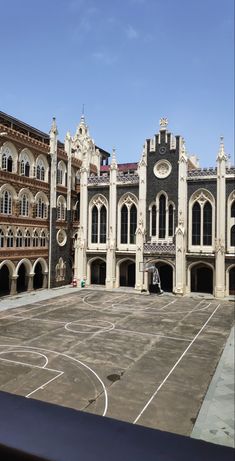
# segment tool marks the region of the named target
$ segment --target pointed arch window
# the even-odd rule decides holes
[[[6,190],[1,194],[0,201],[0,213],[5,214],[11,215],[12,213],[12,195],[10,191]]]
[[[21,230],[18,230],[16,236],[16,247],[22,247],[23,245],[23,234]]]
[[[168,227],[168,233],[169,237],[172,237],[174,233],[174,209],[172,204],[170,204],[168,210],[168,218],[169,222]]]
[[[91,243],[106,243],[107,235],[107,211],[106,207],[103,203],[102,205],[94,205],[91,212],[92,226]]]
[[[164,239],[166,236],[166,198],[164,194],[162,194],[159,199],[159,237],[160,239]]]
[[[11,248],[12,247],[14,246],[14,234],[11,228],[9,231],[8,229],[7,238],[7,247]]]
[[[235,246],[235,226],[234,224],[231,228],[230,233],[230,246]]]
[[[201,208],[198,202],[197,202],[193,205],[192,214],[192,245],[200,245],[201,237]]]
[[[40,245],[41,247],[45,247],[46,245],[46,236],[45,231],[42,231],[40,237]]]
[[[36,178],[39,180],[44,181],[45,179],[45,167],[43,162],[42,159],[39,159],[37,163],[36,172]]]
[[[28,157],[25,155],[23,159],[21,161],[21,175],[23,175],[27,177],[31,176],[30,175],[30,165]]]
[[[136,234],[137,220],[137,209],[135,204],[133,203],[128,203],[128,206],[124,203],[121,209],[121,244],[134,244],[135,242],[136,237],[135,232]]]
[[[211,245],[212,243],[212,208],[211,204],[207,201],[204,206],[203,209],[203,245]]]
[[[234,200],[231,205],[231,218],[235,218],[235,200]]]
[[[125,244],[128,243],[128,210],[126,205],[125,204],[122,206],[121,213],[121,243]]]
[[[8,146],[4,146],[3,148],[2,159],[2,169],[8,171],[8,172],[12,172],[13,170],[13,158],[12,153],[9,147]]]
[[[28,229],[25,233],[25,237],[24,242],[25,247],[30,247],[31,245],[31,236],[29,231]]]
[[[27,195],[25,194],[23,194],[20,199],[20,215],[23,216],[29,216],[29,199]]]
[[[2,229],[0,229],[0,248],[3,248],[4,246],[4,233]]]
[[[41,197],[40,196],[37,200],[36,205],[36,217],[39,218],[47,218],[47,206],[43,198]]]
[[[60,196],[57,201],[57,220],[65,220],[66,214],[66,202],[64,197],[62,196]]]
[[[150,211],[151,213],[151,236],[156,236],[156,224],[157,214],[156,205],[153,205]]]
[[[38,247],[39,245],[39,236],[37,231],[34,231],[33,236],[33,247]]]

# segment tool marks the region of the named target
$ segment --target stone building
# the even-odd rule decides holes
[[[0,112],[0,294],[12,294],[21,291],[69,284],[74,275],[79,285],[84,280],[87,286],[100,284],[109,289],[130,285],[139,291],[154,291],[153,268],[158,268],[163,291],[183,295],[192,292],[210,293],[221,298],[235,293],[235,263],[234,259],[235,243],[235,168],[231,167],[221,139],[215,168],[200,169],[196,158],[187,154],[184,139],[180,136],[175,136],[167,131],[168,119],[161,119],[159,132],[151,139],[146,140],[139,163],[118,164],[114,150],[109,163],[109,154],[96,146],[90,135],[83,115],[73,138],[68,132],[64,144],[58,141],[55,119],[48,135]]]

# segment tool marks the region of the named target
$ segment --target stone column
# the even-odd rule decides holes
[[[80,224],[79,228],[78,233],[77,245],[75,245],[75,264],[78,264],[74,268],[74,275],[77,279],[80,285],[81,280],[87,280],[87,270],[86,251],[87,247],[88,227],[88,176],[89,170],[87,166],[82,166],[81,170],[80,187]]]
[[[110,166],[110,175],[109,198],[109,214],[108,237],[107,251],[106,270],[106,288],[111,289],[117,286],[118,282],[116,279],[116,259],[115,255],[116,249],[116,228],[117,200],[117,165],[115,151],[113,148],[112,159]]]
[[[185,295],[186,291],[186,261],[187,239],[187,235],[186,231],[187,227],[187,164],[187,158],[184,140],[181,137],[179,140],[179,160],[178,183],[178,215],[177,220],[178,224],[175,233],[175,244],[176,248],[175,265],[175,287],[173,287],[173,291],[177,294]]]
[[[147,143],[145,143],[142,154],[141,159],[138,166],[139,184],[139,192],[138,215],[137,221],[136,240],[136,279],[135,288],[140,291],[144,288],[144,281],[143,272],[140,272],[139,268],[140,262],[143,262],[144,258],[144,248],[146,229],[146,188],[147,156]]]
[[[18,276],[14,276],[11,278],[10,291],[10,295],[14,295],[17,294],[17,280]]]
[[[28,277],[27,291],[33,291],[33,280],[34,274],[29,274]]]
[[[215,256],[215,291],[214,295],[219,298],[223,298],[225,295],[225,235],[226,197],[226,186],[225,182],[226,170],[226,165],[227,157],[225,153],[224,148],[223,138],[221,136],[220,149],[217,158],[217,196],[216,211],[217,215],[216,228]]]
[[[43,273],[43,279],[42,288],[47,288],[48,284],[48,273]]]

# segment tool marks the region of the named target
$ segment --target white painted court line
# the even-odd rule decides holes
[[[47,352],[58,355],[59,356],[65,357],[79,364],[88,370],[94,375],[101,385],[103,390],[105,403],[104,408],[103,415],[104,417],[107,412],[108,406],[108,397],[106,389],[104,383],[95,371],[87,365],[79,360],[67,354],[40,347],[26,346],[13,345],[5,344],[0,344],[0,347],[10,348],[12,347],[18,350],[18,352],[21,352],[21,348],[28,349],[37,350]],[[8,353],[12,350],[7,350]]]
[[[207,320],[199,331],[193,339],[185,350],[172,368],[162,382],[158,387],[149,400],[136,418],[133,423],[136,424],[144,412],[152,401],[159,391],[163,386],[169,377],[173,372],[192,345],[196,340],[201,333],[209,322],[220,306],[220,304],[219,303]]]
[[[33,394],[39,390],[42,389],[44,389],[48,384],[57,379],[63,374],[64,374],[64,372],[60,372],[58,375],[44,383],[44,384],[40,386],[33,391],[26,395],[25,397],[28,398]]]
[[[89,322],[93,320],[96,322],[101,323],[101,326],[93,324],[83,323],[86,320],[84,319],[80,320],[76,320],[71,322],[66,323],[65,328],[68,331],[70,331],[75,333],[79,333],[83,334],[92,333],[92,331],[88,331],[74,330],[68,326],[71,325],[77,326],[76,325],[83,327],[87,327],[91,329],[95,329],[94,328],[98,329],[97,333],[101,332],[105,332],[113,330],[115,327],[114,323],[105,320],[93,319],[89,319]],[[106,322],[107,326],[104,325]]]

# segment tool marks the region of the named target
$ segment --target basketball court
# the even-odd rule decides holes
[[[179,434],[190,435],[202,402],[231,329],[233,320],[233,306],[231,302],[202,298],[184,298],[167,295],[149,295],[124,292],[112,292],[86,289],[74,292],[69,294],[0,312],[0,390],[73,408]]]

